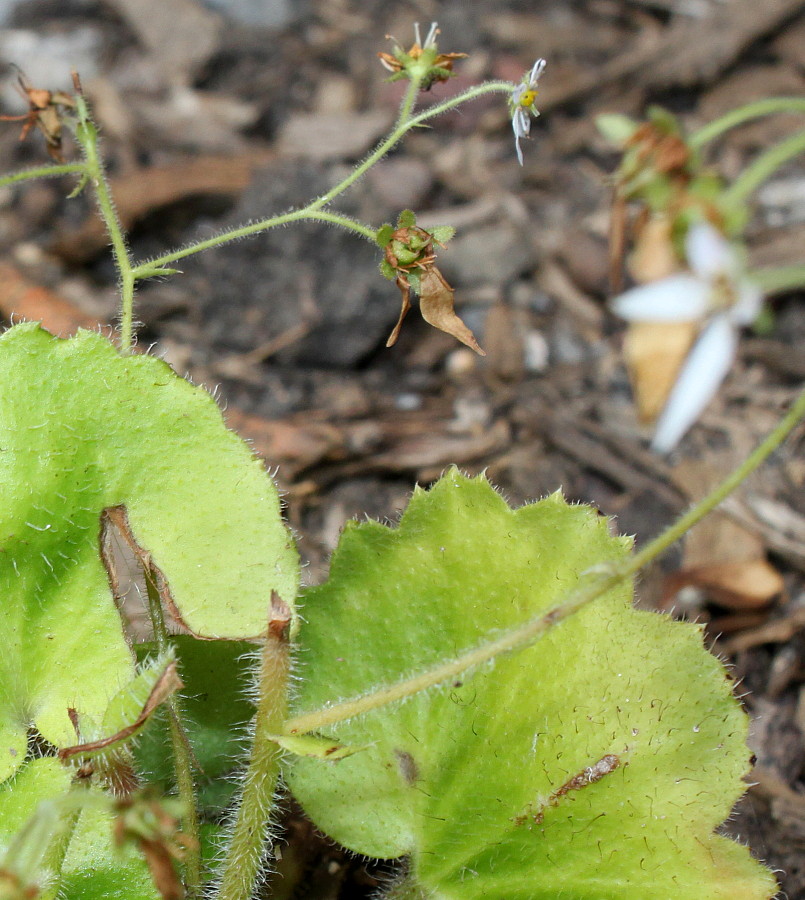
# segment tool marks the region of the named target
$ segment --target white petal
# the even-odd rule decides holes
[[[436,37],[438,33],[438,22],[432,22],[430,29],[423,45],[422,46],[423,48],[431,48],[435,47],[436,41]]]
[[[421,41],[421,37],[419,27],[419,22],[414,22],[414,28],[415,44],[422,47]]]
[[[694,321],[704,316],[709,308],[710,285],[691,275],[679,274],[634,288],[611,300],[611,307],[616,314],[630,321],[654,321],[658,322],[681,321]]]
[[[739,325],[748,325],[753,323],[760,313],[763,301],[763,294],[759,287],[752,282],[744,280],[737,286],[738,298],[735,304],[730,311],[730,317],[733,322]]]
[[[524,164],[524,160],[522,150],[520,144],[520,135],[516,133],[515,139],[516,151],[519,163],[522,167]]]
[[[512,119],[512,125],[515,136],[519,138],[528,136],[530,132],[531,120],[527,112],[522,107],[518,107],[513,114]]]
[[[533,87],[537,82],[539,78],[546,66],[546,61],[543,57],[536,60],[529,74],[528,79],[529,86]]]
[[[660,453],[666,453],[673,449],[711,400],[732,364],[737,346],[737,333],[726,315],[715,316],[703,330],[684,363],[657,424],[656,431],[652,443],[652,449]]]
[[[699,223],[689,229],[685,243],[686,257],[691,269],[700,277],[704,279],[711,279],[720,273],[733,271],[735,267],[735,254],[726,239],[711,225],[704,223]]]

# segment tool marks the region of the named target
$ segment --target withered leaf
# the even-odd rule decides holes
[[[485,352],[478,344],[473,334],[454,311],[454,291],[435,265],[422,267],[420,275],[420,311],[425,321],[437,328],[453,336],[480,355],[485,356]]]
[[[158,706],[183,685],[175,661],[169,663],[159,677],[149,695],[139,714],[135,720],[115,733],[101,739],[72,746],[60,748],[58,755],[60,759],[65,760],[77,755],[102,751],[125,741],[134,735],[145,723]]]
[[[386,347],[392,347],[397,341],[404,320],[411,307],[410,298],[410,285],[407,280],[397,277],[396,282],[401,291],[402,301],[401,311],[397,322],[387,341]]]

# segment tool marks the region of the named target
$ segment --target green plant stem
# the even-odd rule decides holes
[[[705,144],[721,135],[732,128],[750,120],[768,115],[780,113],[805,113],[805,98],[793,97],[763,99],[732,110],[719,118],[709,123],[689,136],[688,141],[689,145],[695,149],[701,148]]]
[[[499,92],[511,93],[512,85],[508,82],[489,82],[470,89],[397,124],[392,132],[344,179],[326,193],[301,209],[262,220],[227,232],[139,264],[133,268],[134,279],[146,277],[149,271],[206,250],[295,221],[306,220],[324,221],[343,226],[374,242],[375,230],[348,217],[323,211],[323,207],[345,191],[393,148],[407,132],[435,117],[473,99],[488,93]]]
[[[118,218],[106,176],[105,168],[99,150],[97,129],[91,119],[87,118],[78,124],[75,131],[76,138],[83,150],[85,161],[85,171],[94,189],[98,206],[110,240],[120,280],[121,299],[120,326],[120,346],[123,353],[127,354],[131,352],[133,340],[133,304],[135,280],[122,226]]]
[[[417,115],[398,125],[345,179],[306,208],[310,210],[320,209],[356,182],[369,169],[387,154],[401,139],[409,131],[442,114],[466,102],[488,93],[503,92],[510,94],[513,86],[510,82],[489,82],[476,86],[441,103],[422,111]]]
[[[805,152],[805,129],[776,144],[755,158],[732,183],[723,196],[727,202],[737,203],[742,201],[789,160]]]
[[[308,220],[321,221],[339,225],[355,232],[374,243],[376,231],[348,217],[324,211],[311,212],[309,207],[304,209],[290,212],[231,230],[205,240],[138,265],[131,271],[135,280],[145,276],[148,270],[188,257],[202,251],[222,245],[238,239],[265,231],[271,228],[297,221]]]
[[[38,178],[56,177],[69,174],[80,174],[86,171],[84,163],[71,163],[69,164],[51,165],[27,169],[15,173],[0,177],[0,187]]]
[[[791,290],[805,286],[805,265],[791,265],[793,266],[778,267],[754,270],[748,273],[748,278],[755,283],[767,294],[771,294]]]
[[[400,107],[395,127],[399,127],[409,120],[413,111],[421,85],[421,78],[410,78],[407,90]]]
[[[457,676],[498,656],[529,646],[549,629],[589,604],[626,579],[630,578],[679,539],[694,525],[715,508],[776,449],[805,414],[805,391],[803,391],[777,426],[746,460],[707,496],[658,537],[624,563],[600,572],[592,570],[582,575],[579,586],[572,591],[554,608],[491,640],[429,670],[376,691],[292,718],[285,723],[284,732],[296,734],[320,730],[391,703],[404,699]]]
[[[200,841],[200,832],[192,770],[193,763],[186,733],[182,725],[180,703],[175,693],[167,699],[169,730],[173,755],[174,770],[179,795],[184,807],[182,823],[183,831],[190,839],[183,862],[186,889],[189,898],[200,898],[202,887]],[[165,653],[170,647],[159,591],[156,586],[155,575],[146,570],[146,585],[150,618],[159,655]]]
[[[290,650],[288,636],[290,612],[286,617],[272,621],[263,647],[258,689],[258,700],[255,718],[255,731],[250,759],[237,816],[224,862],[219,889],[216,896],[219,900],[248,900],[252,897],[263,860],[282,754],[280,747],[269,737],[280,732],[287,713],[287,692],[290,667]]]

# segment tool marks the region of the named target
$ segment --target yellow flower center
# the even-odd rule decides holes
[[[538,91],[531,89],[529,89],[523,92],[519,100],[519,105],[524,108],[530,108],[534,104]]]

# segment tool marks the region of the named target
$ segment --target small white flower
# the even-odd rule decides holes
[[[759,314],[763,300],[761,290],[748,279],[738,254],[722,235],[710,224],[697,224],[689,230],[686,241],[686,254],[690,272],[677,274],[629,290],[612,301],[613,310],[624,319],[637,322],[701,321],[702,326],[696,341],[684,362],[657,423],[651,449],[664,454],[673,449],[711,400],[732,364],[737,348],[739,328],[752,323]]]
[[[535,63],[531,70],[525,74],[521,83],[516,86],[512,92],[509,103],[518,160],[522,167],[524,161],[519,139],[528,137],[531,125],[531,116],[536,117],[540,114],[536,108],[535,103],[537,92],[536,88],[540,76],[546,65],[546,59],[539,58]]]

